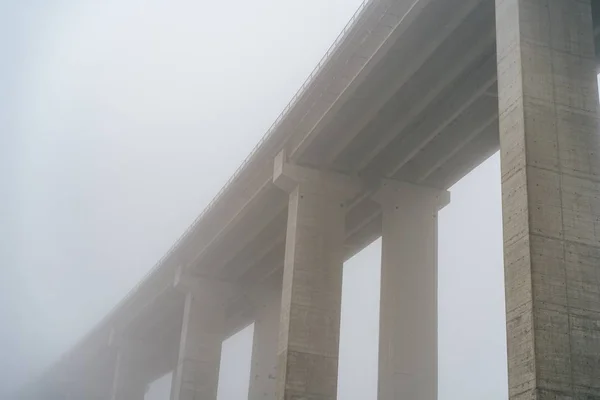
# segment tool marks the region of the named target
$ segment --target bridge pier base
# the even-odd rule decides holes
[[[249,392],[248,400],[275,400],[277,372],[277,345],[278,341],[281,303],[281,289],[275,290],[271,288],[266,288],[269,292],[264,296],[257,307],[254,325],[254,333],[251,364]]]
[[[382,206],[382,255],[381,280],[378,400],[410,399],[419,400],[437,400],[437,215],[439,210],[449,202],[449,192],[391,181],[385,181],[374,197]]]
[[[496,16],[500,139],[502,163],[502,187],[509,381],[509,399],[600,399],[600,268],[600,147],[597,82],[591,7],[590,0],[496,0]]]

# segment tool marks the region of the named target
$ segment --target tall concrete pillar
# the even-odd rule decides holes
[[[509,384],[509,399],[600,399],[600,137],[598,129],[598,103],[592,19],[590,0],[496,0],[500,140],[502,161],[502,183]]]
[[[274,183],[290,193],[287,228],[278,353],[277,399],[304,399],[336,400],[337,389],[342,273],[344,257],[345,223],[345,210],[343,202],[355,188],[355,183],[345,177],[288,164],[283,153],[275,159]]]
[[[115,360],[114,376],[111,400],[144,400],[148,382],[146,382],[143,373],[143,367],[139,362],[139,357],[138,349],[131,343],[124,342],[119,347]]]
[[[177,279],[175,286],[185,292],[185,303],[181,331],[179,352],[177,365],[173,373],[171,395],[171,400],[216,400],[220,365],[222,342],[224,338],[224,322],[223,285],[217,282],[203,280],[193,277],[180,275]]]
[[[268,292],[260,299],[256,312],[256,316],[254,324],[254,333],[252,351],[249,392],[248,400],[275,400],[277,369],[277,344],[279,331],[279,327],[281,303],[281,289],[275,290],[271,288],[265,288]]]
[[[415,400],[437,400],[437,212],[448,203],[450,197],[449,192],[386,180],[374,197],[382,206],[382,253],[380,307],[379,373],[378,390],[378,400],[410,399]]]

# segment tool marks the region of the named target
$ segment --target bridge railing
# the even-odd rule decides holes
[[[304,94],[315,78],[321,71],[348,33],[352,30],[369,3],[377,1],[378,0],[363,0],[355,12],[315,67],[270,127],[257,143],[249,154],[242,162],[211,201],[175,242],[171,247],[117,305],[113,307],[107,315],[96,325],[94,329],[79,342],[75,347],[81,344],[117,312],[138,290],[142,286],[159,270],[166,261],[179,247],[183,243],[206,214],[210,212],[211,210],[224,194],[232,182],[234,182],[262,145],[266,141],[271,137],[288,114]]]

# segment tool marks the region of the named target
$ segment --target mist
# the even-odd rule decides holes
[[[216,2],[200,1],[30,1],[0,3],[0,91],[0,174],[1,188],[0,305],[0,398],[6,398],[46,368],[96,324],[142,278],[205,207],[262,136],[306,78],[359,5],[360,0],[298,1],[269,0]],[[507,399],[499,159],[496,154],[452,188],[452,202],[439,215],[439,399],[444,400]],[[345,264],[338,399],[345,400],[376,398],[380,241],[375,242]],[[235,400],[247,397],[252,325],[224,342],[218,400]],[[168,400],[170,379],[168,375],[151,385],[146,400]]]

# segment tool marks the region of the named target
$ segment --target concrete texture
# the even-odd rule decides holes
[[[290,192],[286,241],[278,348],[277,400],[304,399],[335,400],[337,396],[337,385],[342,279],[342,270],[344,259],[345,213],[344,200],[349,196],[351,189],[347,178],[288,164],[281,153],[275,163],[274,181],[280,187]]]
[[[178,360],[173,376],[171,395],[172,400],[193,400],[197,399],[210,400],[216,400],[220,365],[222,342],[224,338],[223,330],[225,317],[223,304],[220,298],[219,284],[208,282],[202,282],[203,284],[189,290],[186,295],[182,325]]]
[[[254,332],[253,341],[248,400],[275,400],[275,396],[277,376],[277,345],[279,333],[279,329],[281,302],[281,290],[274,290],[266,287],[266,292],[255,311]]]
[[[437,215],[439,210],[449,202],[449,192],[386,180],[374,197],[380,203],[383,212],[380,323],[378,400],[410,399],[419,400],[437,400]]]
[[[600,241],[598,237],[600,214],[600,149],[593,24],[589,0],[422,0],[369,2],[306,86],[222,192],[133,292],[40,381],[60,381],[65,364],[93,365],[90,349],[103,349],[107,330],[114,326],[141,334],[158,331],[151,346],[167,350],[145,360],[149,377],[175,367],[172,399],[216,398],[221,341],[251,315],[241,300],[230,307],[230,328],[224,327],[226,293],[210,291],[217,281],[237,282],[244,290],[284,271],[278,346],[277,399],[332,400],[336,398],[342,263],[380,235],[384,236],[382,303],[381,398],[405,395],[420,399],[435,399],[435,230],[436,196],[416,188],[378,197],[382,207],[372,197],[381,177],[442,189],[449,187],[501,146],[502,166],[510,391],[511,399],[600,399]],[[257,337],[255,376],[264,379],[272,361],[261,340],[273,333],[268,330]],[[178,324],[181,294],[172,289],[172,279],[182,264],[191,273],[178,283],[188,284],[182,328]],[[256,379],[256,390],[270,394],[262,379]],[[79,382],[87,372],[78,370],[68,377]],[[180,330],[179,354],[170,351]],[[198,276],[209,277],[211,284],[196,285]],[[360,174],[365,184],[361,186],[352,176]]]
[[[497,18],[498,70],[506,287],[509,382],[511,399],[600,399],[600,237],[598,232],[600,216],[600,141],[598,135],[598,103],[591,8],[589,0],[496,0]]]

